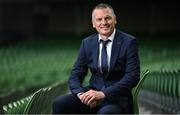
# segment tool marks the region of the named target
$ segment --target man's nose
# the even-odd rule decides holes
[[[107,24],[107,20],[106,19],[102,19],[101,23],[103,24]]]

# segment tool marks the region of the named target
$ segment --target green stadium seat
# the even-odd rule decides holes
[[[58,82],[50,86],[51,87],[42,88],[37,91],[31,95],[15,102],[10,103],[6,105],[3,105],[2,109],[3,109],[1,113],[8,114],[48,114],[52,113],[52,103],[54,98],[63,93],[66,93],[67,89],[67,85]]]
[[[140,80],[136,87],[134,88],[133,88],[132,92],[133,96],[133,100],[134,114],[139,114],[138,100],[138,95],[143,83],[147,76],[149,72],[149,70],[146,70],[142,72],[141,75]]]
[[[66,93],[67,89],[66,91],[67,86],[62,84],[57,83],[57,84],[54,85],[46,88],[42,88],[40,89],[36,92],[34,94],[31,100],[27,105],[25,109],[23,114],[51,114],[52,112],[52,103],[54,98],[63,93]]]
[[[25,98],[24,98],[15,102],[9,103],[8,105],[4,105],[3,108],[3,113],[6,114],[22,114],[23,113],[25,108],[30,100],[31,100],[32,96],[30,96]]]

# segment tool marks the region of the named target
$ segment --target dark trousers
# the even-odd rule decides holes
[[[82,103],[81,102],[79,98],[75,95],[71,94],[67,94],[67,95],[60,96],[55,99],[53,103],[53,114],[98,114],[96,113],[101,114],[112,114],[125,113],[122,107],[117,104],[106,101],[94,108],[93,109],[86,105]]]

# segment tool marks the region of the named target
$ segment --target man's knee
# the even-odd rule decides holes
[[[64,96],[60,96],[56,98],[53,100],[53,106],[59,105],[57,106],[64,104],[65,103]]]
[[[53,113],[57,113],[55,114],[60,113],[68,112],[66,111],[69,109],[67,105],[68,104],[67,97],[68,99],[68,95],[62,95],[64,96],[60,96],[54,99],[53,102]]]
[[[53,113],[57,113],[55,114],[60,113],[78,113],[82,112],[82,109],[80,108],[84,108],[84,106],[78,98],[72,94],[68,94],[66,95],[60,96],[56,98],[53,102]]]

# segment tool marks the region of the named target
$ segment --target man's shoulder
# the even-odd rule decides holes
[[[98,36],[98,33],[93,33],[95,34],[92,34],[84,38],[83,41],[92,41],[97,40]]]
[[[85,39],[89,40],[90,39],[96,39],[98,37],[98,33],[93,33],[95,34],[92,34],[84,38]]]
[[[117,30],[117,35],[118,35],[124,39],[128,40],[132,40],[137,38],[133,35],[119,30]]]

